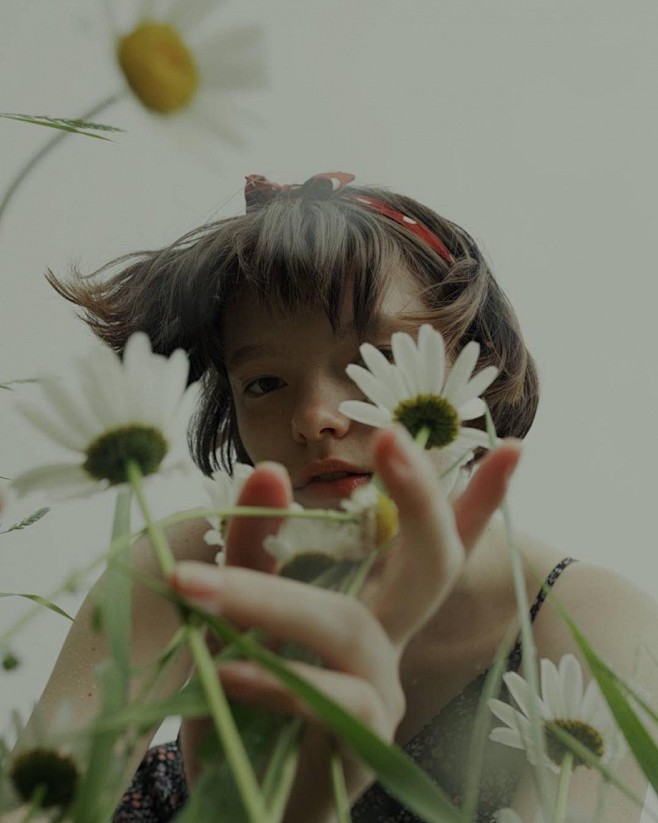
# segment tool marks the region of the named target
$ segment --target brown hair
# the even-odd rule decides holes
[[[202,400],[189,432],[190,451],[205,474],[221,466],[232,469],[231,446],[240,461],[249,461],[238,435],[229,385],[222,358],[221,315],[229,300],[241,289],[249,288],[259,301],[287,310],[301,304],[321,305],[335,329],[345,285],[352,285],[354,321],[360,335],[378,306],[391,260],[397,258],[415,276],[427,311],[416,319],[431,323],[443,333],[449,353],[457,351],[469,340],[481,342],[480,367],[493,363],[501,372],[485,395],[499,436],[523,437],[533,421],[538,401],[538,383],[535,365],[524,344],[516,315],[473,239],[463,229],[409,198],[380,189],[350,186],[325,199],[284,192],[259,209],[197,228],[163,249],[126,255],[86,277],[76,271],[64,282],[48,272],[48,280],[59,293],[82,309],[82,317],[96,334],[120,353],[132,332],[143,329],[150,337],[154,351],[167,355],[180,346],[190,355],[190,380],[202,381]],[[424,224],[444,242],[455,259],[450,264],[406,228],[358,203],[354,194],[370,195]]]

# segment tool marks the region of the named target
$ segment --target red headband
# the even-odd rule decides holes
[[[247,211],[261,208],[283,192],[293,193],[297,196],[311,195],[317,199],[327,199],[335,192],[344,188],[355,179],[352,174],[341,172],[329,172],[314,175],[302,184],[278,184],[270,181],[262,175],[250,175],[246,177],[245,196]],[[448,263],[454,263],[454,257],[438,236],[423,224],[374,197],[356,193],[351,196],[356,201],[396,222],[418,237],[433,249]]]

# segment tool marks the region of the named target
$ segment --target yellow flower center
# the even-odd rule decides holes
[[[136,424],[123,426],[104,432],[87,448],[85,461],[83,467],[90,476],[98,480],[108,480],[111,485],[128,482],[128,463],[132,461],[137,464],[143,477],[156,472],[170,447],[161,432],[153,427]]]
[[[601,758],[604,752],[604,741],[599,731],[592,726],[577,719],[555,719],[553,722],[555,726],[568,733],[576,739],[596,757]],[[546,736],[547,754],[554,763],[561,765],[563,758],[570,750],[552,731],[549,725],[546,729]],[[588,765],[576,755],[574,755],[574,767],[580,765]]]
[[[146,21],[118,41],[118,61],[131,89],[147,108],[163,114],[174,113],[186,106],[193,99],[199,84],[198,72],[192,55],[176,30],[169,25]]]
[[[34,802],[35,792],[40,791],[38,806],[44,808],[58,807],[67,808],[73,800],[79,777],[75,762],[69,756],[53,750],[42,748],[36,748],[25,752],[17,757],[10,769],[9,776],[19,796],[26,802]]]
[[[439,395],[424,394],[402,401],[393,412],[394,421],[402,424],[411,434],[415,438],[421,430],[426,429],[428,433],[427,449],[445,447],[455,440],[459,433],[461,421],[457,411],[447,399]]]
[[[396,504],[384,493],[378,491],[378,497],[376,511],[376,529],[375,544],[377,547],[381,546],[396,535],[399,527],[398,512]]]

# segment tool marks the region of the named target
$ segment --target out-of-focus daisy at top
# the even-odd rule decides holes
[[[222,3],[218,0],[144,0],[130,7],[130,16],[122,14],[121,0],[104,0],[112,26],[118,65],[130,89],[142,106],[162,119],[180,121],[179,125],[211,133],[216,137],[238,145],[244,142],[243,136],[235,126],[236,117],[239,113],[234,94],[264,87],[266,82],[262,26],[250,24],[224,29],[216,27],[214,13]]]
[[[420,327],[417,344],[407,333],[398,332],[392,335],[391,342],[394,362],[390,362],[380,350],[368,343],[361,344],[360,353],[367,368],[354,364],[347,365],[347,374],[372,403],[355,400],[342,401],[338,409],[353,420],[375,427],[385,427],[395,422],[400,423],[415,437],[424,429],[427,434],[426,448],[442,449],[449,446],[456,454],[489,445],[488,435],[482,430],[462,426],[462,422],[481,417],[485,412],[485,403],[480,397],[497,376],[498,370],[492,365],[473,375],[480,349],[478,342],[471,341],[460,352],[446,376],[447,368],[445,346],[442,335],[427,323]]]
[[[144,476],[192,466],[183,436],[197,394],[195,386],[186,387],[189,364],[185,353],[178,349],[169,358],[152,353],[149,339],[143,332],[136,332],[127,341],[122,361],[108,346],[97,344],[87,355],[77,358],[77,374],[80,384],[80,391],[68,390],[57,377],[45,376],[39,382],[48,407],[45,411],[37,401],[18,400],[18,408],[29,421],[57,444],[75,453],[74,461],[43,465],[21,474],[12,481],[12,488],[19,495],[41,490],[56,498],[83,496],[128,482],[128,464],[131,460]]]
[[[504,674],[504,680],[518,708],[496,699],[490,700],[489,705],[495,716],[507,725],[491,730],[490,738],[505,745],[525,750],[529,761],[534,765],[541,763],[557,774],[560,770],[562,760],[569,750],[550,728],[546,727],[546,757],[542,760],[535,746],[530,724],[530,700],[537,699],[541,719],[545,723],[551,723],[574,737],[605,765],[612,768],[624,754],[627,748],[622,734],[595,680],[591,680],[585,690],[581,665],[573,654],[566,654],[561,658],[559,667],[545,657],[541,661],[541,696],[534,696],[525,680],[515,672]],[[586,765],[578,757],[574,757],[574,765]]]

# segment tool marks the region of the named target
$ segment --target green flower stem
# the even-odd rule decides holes
[[[34,792],[31,798],[30,803],[25,815],[20,823],[28,823],[34,818],[35,814],[41,810],[42,806],[42,801],[46,793],[46,787],[42,785],[39,785]]]
[[[342,760],[336,750],[331,753],[330,768],[332,786],[334,797],[334,807],[337,823],[350,823],[351,819],[349,798],[346,787]]]
[[[512,569],[514,587],[520,623],[521,641],[523,650],[522,661],[523,675],[528,684],[531,694],[537,698],[540,693],[537,672],[537,655],[529,617],[529,608],[522,556],[516,544],[509,506],[505,498],[500,507],[503,517],[506,536]],[[541,757],[546,751],[541,717],[537,699],[530,699],[528,709],[530,724],[530,733],[535,749]],[[550,806],[550,792],[545,771],[542,767],[537,767],[533,773],[537,786],[541,806],[547,820]],[[494,424],[488,408],[485,409],[486,425],[491,448],[496,446],[496,436]]]
[[[215,664],[203,636],[202,628],[191,622],[189,616],[182,612],[187,623],[187,640],[197,672],[209,704],[210,714],[225,751],[226,757],[239,790],[246,814],[250,823],[262,823],[266,818],[261,792],[216,672]],[[128,462],[127,473],[146,523],[148,533],[163,576],[167,579],[174,570],[175,560],[161,524],[153,520],[143,492],[142,477],[139,467],[132,461]]]
[[[568,796],[568,791],[573,768],[573,754],[569,751],[564,757],[562,761],[558,787],[558,793],[555,808],[553,823],[564,823],[566,813]]]
[[[414,439],[416,443],[421,447],[419,448],[425,449],[430,437],[431,432],[429,428],[423,426],[417,433]]]
[[[305,519],[324,519],[336,522],[357,522],[358,517],[349,513],[335,510],[323,509],[285,509],[265,507],[236,506],[228,509],[198,508],[173,514],[157,522],[163,527],[167,527],[191,520],[212,517],[217,517],[221,519],[229,517],[280,518]]]
[[[215,664],[199,628],[190,626],[188,632],[188,642],[194,658],[198,675],[209,703],[209,709],[224,748],[227,759],[239,790],[248,819],[254,823],[262,823],[266,818],[262,795],[250,763],[216,672]]]
[[[8,206],[14,195],[28,175],[56,146],[68,136],[70,132],[64,131],[58,131],[44,146],[33,155],[19,171],[10,184],[0,202],[0,222]],[[121,97],[122,93],[114,93],[101,101],[81,116],[79,120],[89,121],[103,111],[108,108]]]
[[[173,573],[175,566],[175,559],[167,541],[161,524],[153,519],[144,496],[141,471],[134,461],[129,461],[126,468],[128,477],[145,520],[147,532],[150,539],[163,576],[167,578]]]

